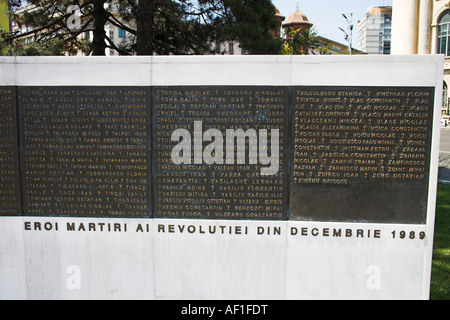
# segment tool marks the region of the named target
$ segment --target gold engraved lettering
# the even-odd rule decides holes
[[[40,214],[69,214],[75,216],[118,216],[122,215],[137,216],[148,216],[148,198],[149,186],[148,182],[149,154],[147,148],[149,111],[146,105],[148,90],[137,88],[122,89],[116,88],[75,88],[49,87],[47,88],[21,88],[23,99],[21,106],[24,117],[24,142],[25,184],[24,189],[27,195],[32,195],[41,190],[45,191],[45,197],[31,197],[25,204],[25,212],[29,212],[34,207],[42,207]]]
[[[19,198],[18,189],[19,185],[18,176],[18,147],[16,139],[17,134],[16,121],[15,89],[4,87],[0,87],[0,216],[5,215],[21,215],[18,205]]]
[[[357,181],[371,179],[390,179],[400,180],[424,179],[424,166],[428,160],[430,140],[430,112],[433,108],[430,92],[426,90],[409,91],[405,90],[370,88],[363,90],[350,89],[297,89],[294,96],[293,153],[293,177],[295,183],[315,184],[319,183],[332,184],[347,184]]]
[[[209,218],[219,217],[238,218],[256,218],[263,212],[267,212],[266,218],[279,218],[285,210],[283,191],[286,178],[282,176],[285,169],[285,160],[280,158],[280,168],[278,174],[269,178],[259,175],[260,164],[250,164],[230,165],[217,164],[205,165],[203,163],[175,165],[171,158],[171,152],[176,143],[171,140],[172,132],[177,129],[186,129],[193,135],[195,121],[202,121],[203,130],[218,129],[224,137],[224,154],[226,150],[226,130],[255,130],[266,129],[270,134],[270,129],[278,129],[280,134],[280,155],[285,149],[285,142],[289,140],[286,132],[289,112],[286,107],[289,100],[288,91],[284,89],[257,87],[253,88],[235,87],[191,87],[187,88],[154,88],[154,118],[157,128],[154,139],[157,158],[156,185],[159,205],[155,210],[160,217],[182,217],[191,216]],[[177,197],[165,197],[166,190],[174,190],[184,194]],[[258,151],[246,150],[246,156],[252,158],[258,155]],[[193,156],[203,160],[203,149],[198,152],[192,151]],[[203,147],[210,143],[205,141]],[[265,201],[276,201],[269,204]]]

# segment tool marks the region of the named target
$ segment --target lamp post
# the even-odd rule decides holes
[[[353,13],[350,13],[350,21],[347,17],[343,12],[342,16],[344,17],[348,24],[347,28],[348,30],[348,32],[346,31],[341,27],[338,28],[345,34],[345,39],[348,43],[349,49],[349,53],[351,56],[352,52],[352,42],[353,24],[352,19]]]

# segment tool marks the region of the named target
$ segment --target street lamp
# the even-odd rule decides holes
[[[343,29],[342,27],[338,27],[344,34],[345,35],[345,39],[348,43],[349,49],[349,53],[351,56],[352,52],[352,40],[353,26],[352,19],[353,13],[350,13],[350,21],[347,17],[343,12],[342,16],[344,17],[348,24],[347,28],[348,30],[348,32]]]

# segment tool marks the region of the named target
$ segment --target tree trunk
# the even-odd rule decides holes
[[[153,12],[154,0],[146,0],[144,1],[139,1],[137,15],[137,55],[153,55]]]
[[[107,21],[107,15],[104,6],[106,0],[93,0],[94,8],[93,14],[94,20],[94,29],[93,33],[94,37],[93,42],[93,56],[104,56],[106,49],[106,40],[105,25]]]

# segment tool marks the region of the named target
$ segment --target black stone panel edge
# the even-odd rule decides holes
[[[190,220],[202,220],[202,219],[214,221],[225,221],[223,220],[233,221],[289,221],[289,208],[290,184],[289,180],[290,172],[290,144],[291,134],[290,136],[292,122],[289,120],[293,110],[292,106],[293,96],[293,86],[279,85],[161,85],[157,86],[151,86],[152,89],[163,88],[170,90],[174,90],[182,88],[214,88],[221,87],[241,89],[250,88],[254,89],[258,88],[273,89],[271,88],[284,90],[288,100],[286,107],[288,111],[286,118],[288,122],[287,127],[285,130],[288,137],[286,144],[286,148],[284,151],[284,156],[280,154],[280,156],[283,156],[287,166],[285,170],[286,180],[284,184],[286,189],[286,193],[283,199],[285,202],[284,218],[275,219],[263,218],[258,217],[258,218],[249,219],[241,218],[227,219],[199,217],[200,218],[183,218]],[[153,218],[170,220],[183,219],[177,216],[158,216],[153,211]],[[152,176],[154,178],[156,161],[152,161]],[[155,194],[157,188],[152,188],[152,194]],[[152,153],[153,160],[157,157],[156,153]],[[152,185],[157,183],[154,180]],[[152,120],[156,120],[156,116]],[[154,126],[152,123],[152,130]],[[155,203],[152,204],[156,207]]]
[[[121,216],[95,216],[79,215],[75,216],[65,215],[59,215],[55,214],[51,215],[33,215],[25,214],[24,186],[22,182],[22,172],[21,172],[23,161],[23,146],[21,136],[22,126],[24,125],[23,116],[20,111],[19,100],[20,88],[37,88],[41,87],[43,88],[47,87],[52,88],[58,87],[63,88],[67,87],[78,88],[137,88],[146,89],[149,99],[147,106],[150,110],[150,111],[147,117],[147,121],[151,122],[152,116],[152,86],[125,85],[121,86],[115,85],[108,86],[94,85],[88,86],[84,85],[74,86],[65,86],[45,85],[43,86],[35,85],[30,86],[9,86],[15,88],[15,97],[17,120],[17,134],[16,134],[18,150],[18,163],[19,179],[21,206],[20,210],[21,214],[16,216],[21,217],[44,218],[42,217],[79,219],[83,218],[100,219],[148,219],[153,218],[152,209],[152,185],[153,179],[149,178],[149,188],[147,198],[149,203],[147,216],[143,216],[135,217],[123,215]],[[148,155],[147,159],[151,165],[152,155],[152,129],[150,125],[147,129],[148,135]],[[150,164],[149,174],[151,174],[152,167]]]
[[[332,219],[334,220],[319,218],[297,218],[292,215],[289,215],[289,221],[308,222],[340,223],[359,223],[395,225],[399,224],[412,225],[426,225],[428,220],[428,215],[433,213],[429,212],[430,190],[430,186],[432,174],[433,142],[435,127],[435,112],[440,112],[440,110],[436,110],[435,102],[436,96],[436,87],[432,86],[382,86],[378,85],[364,86],[324,85],[316,86],[313,85],[309,86],[292,86],[293,89],[305,88],[306,87],[317,89],[349,90],[356,89],[393,89],[391,90],[399,89],[410,90],[419,89],[428,90],[432,93],[431,108],[429,111],[430,121],[429,141],[430,143],[428,152],[427,167],[425,167],[428,177],[426,181],[426,194],[423,195],[426,201],[423,220],[419,221],[380,220],[364,219]],[[291,113],[294,109],[296,105],[291,105]],[[290,165],[289,169],[291,173],[293,169]],[[288,147],[293,148],[292,143]],[[292,194],[289,194],[289,198],[291,199]],[[290,209],[291,204],[289,202],[289,207]],[[291,140],[293,137],[291,133]],[[292,155],[291,156],[291,160],[293,160]],[[289,151],[292,153],[292,149]]]
[[[16,170],[15,174],[16,178],[16,196],[18,197],[16,207],[18,214],[14,216],[23,216],[23,201],[21,179],[20,160],[19,129],[20,121],[18,111],[18,105],[17,101],[18,97],[18,87],[13,85],[1,85],[0,88],[5,88],[12,89],[13,93],[13,104],[15,104],[15,108],[13,108],[13,112],[14,112],[13,116],[15,121],[14,144],[15,142],[14,148],[15,147],[17,151],[15,155],[15,160]],[[0,215],[2,217],[12,216],[13,215]]]
[[[362,86],[358,86],[354,85],[350,86],[314,85],[273,85],[272,87],[288,88],[290,101],[289,102],[289,119],[292,120],[293,104],[293,92],[294,88],[305,87],[344,87],[348,88],[355,87],[382,87],[377,85],[370,86],[366,85]],[[20,87],[24,87],[26,86],[5,85],[2,87],[14,88],[15,96],[16,112],[17,130],[16,139],[17,137],[18,155],[18,161],[20,165],[22,160],[20,155],[22,146],[20,144],[20,128],[22,117],[19,112],[18,97]],[[149,218],[153,218],[152,212],[153,196],[153,164],[150,163],[150,171],[149,212]],[[153,107],[151,103],[153,101],[152,88],[159,87],[179,87],[184,85],[170,85],[168,86],[162,85],[160,86],[139,86],[141,87],[145,87],[149,90],[150,104],[149,102],[150,115],[150,119],[153,119]],[[19,183],[20,203],[19,211],[21,214],[16,216],[25,217],[23,210],[24,205],[23,204],[24,200],[21,183]],[[290,156],[292,143],[292,135],[290,134],[292,130],[292,121],[289,121],[288,127],[289,133],[288,153]],[[290,197],[290,181],[287,185],[287,221],[290,221],[289,209]],[[83,217],[70,217],[73,218],[88,218],[103,219],[107,218],[112,219],[144,219],[142,218],[110,217]],[[153,126],[150,125],[150,144],[149,148],[150,152],[149,158],[151,159],[153,154],[152,144],[151,142],[153,135]],[[398,87],[401,88],[410,87],[431,88],[436,92],[436,88],[432,86],[388,86],[392,88]],[[287,176],[290,180],[291,172],[291,158],[289,155],[288,160]],[[22,175],[19,164],[18,172],[19,182],[21,182]],[[91,87],[114,87],[112,86],[88,86]],[[350,221],[346,223],[358,223],[358,221]],[[253,85],[255,86],[246,85],[249,87],[257,87],[261,85]],[[130,85],[124,85],[121,87],[133,87]],[[434,131],[435,124],[433,122],[432,131]],[[34,218],[38,218],[41,216],[31,216]],[[207,85],[194,85],[197,86],[209,86]],[[13,217],[11,216],[0,216],[0,217]],[[212,86],[220,86],[218,85],[209,85]],[[429,171],[431,171],[431,164],[430,166]],[[52,216],[55,217],[63,217],[61,216]],[[243,220],[246,221],[253,221],[251,220]],[[82,85],[77,87],[83,87]]]
[[[286,218],[288,222],[290,219],[290,205],[291,187],[291,183],[290,179],[291,175],[291,163],[292,159],[291,154],[291,149],[293,141],[293,135],[291,134],[293,129],[293,123],[292,118],[293,120],[294,104],[294,86],[289,86],[289,105],[288,109],[289,111],[288,120],[289,118],[288,126],[288,150],[286,151],[288,155],[287,158],[287,173],[286,171],[288,181],[287,184],[287,206]]]

